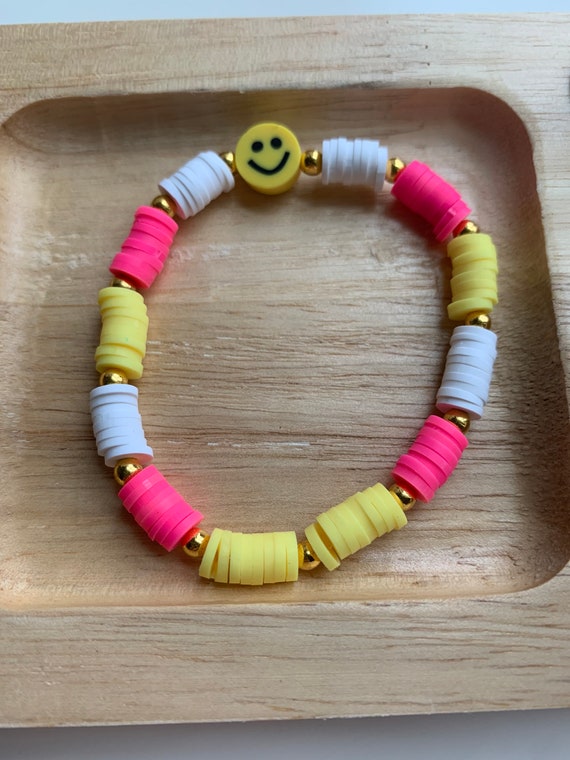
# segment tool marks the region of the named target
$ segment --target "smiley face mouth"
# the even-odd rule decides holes
[[[290,152],[286,151],[278,165],[272,169],[267,169],[259,165],[252,159],[248,160],[248,165],[252,168],[260,173],[268,176],[273,175],[277,173],[283,169],[287,162],[290,156]]]

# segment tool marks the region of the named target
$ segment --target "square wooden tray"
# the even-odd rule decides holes
[[[2,725],[27,725],[231,720],[570,706],[570,549],[568,376],[570,352],[570,153],[568,47],[570,15],[510,17],[393,17],[86,24],[0,28],[0,130],[1,410],[0,707]],[[380,138],[394,154],[424,160],[460,189],[484,229],[492,233],[500,255],[500,296],[495,322],[500,348],[489,406],[455,475],[430,505],[410,513],[410,526],[348,559],[332,574],[320,568],[294,584],[256,588],[220,587],[200,579],[188,558],[152,546],[119,508],[114,482],[95,454],[86,399],[95,379],[91,357],[100,331],[96,295],[136,207],[156,195],[156,183],[201,149],[231,150],[245,127],[262,119],[288,123],[306,149],[334,136]],[[391,468],[432,408],[452,325],[445,316],[450,276],[443,249],[432,242],[426,227],[383,195],[325,186],[303,175],[294,191],[275,198],[255,195],[242,184],[182,228],[161,279],[148,298],[151,327],[144,377],[139,384],[145,429],[160,467],[213,526],[245,531],[303,529],[323,509],[378,481],[388,482]]]

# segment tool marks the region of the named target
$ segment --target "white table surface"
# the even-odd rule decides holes
[[[382,757],[420,760],[570,760],[570,713],[570,709],[558,710],[392,717],[317,721],[296,721],[189,725],[74,728],[0,729],[0,760],[80,760],[148,760],[202,757],[217,760],[248,758],[328,760]],[[158,3],[154,0],[49,0],[28,0],[24,3],[0,0],[0,24],[176,18],[394,13],[394,4],[400,13],[503,12],[570,11],[570,0],[479,0],[475,3],[446,0],[400,0],[393,4],[383,0],[280,0],[272,3],[259,0],[211,0],[207,3]]]

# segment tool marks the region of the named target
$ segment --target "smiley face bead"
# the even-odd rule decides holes
[[[272,195],[282,193],[290,189],[299,176],[302,151],[295,135],[285,126],[269,122],[257,124],[249,128],[239,139],[235,153],[235,160],[237,171],[247,184],[259,192]]]

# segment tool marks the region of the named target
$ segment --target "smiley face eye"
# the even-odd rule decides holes
[[[263,142],[258,140],[257,140],[252,143],[251,148],[253,152],[257,153],[263,150]]]
[[[282,141],[279,137],[275,137],[271,139],[271,145],[274,149],[278,149],[282,147]]]

